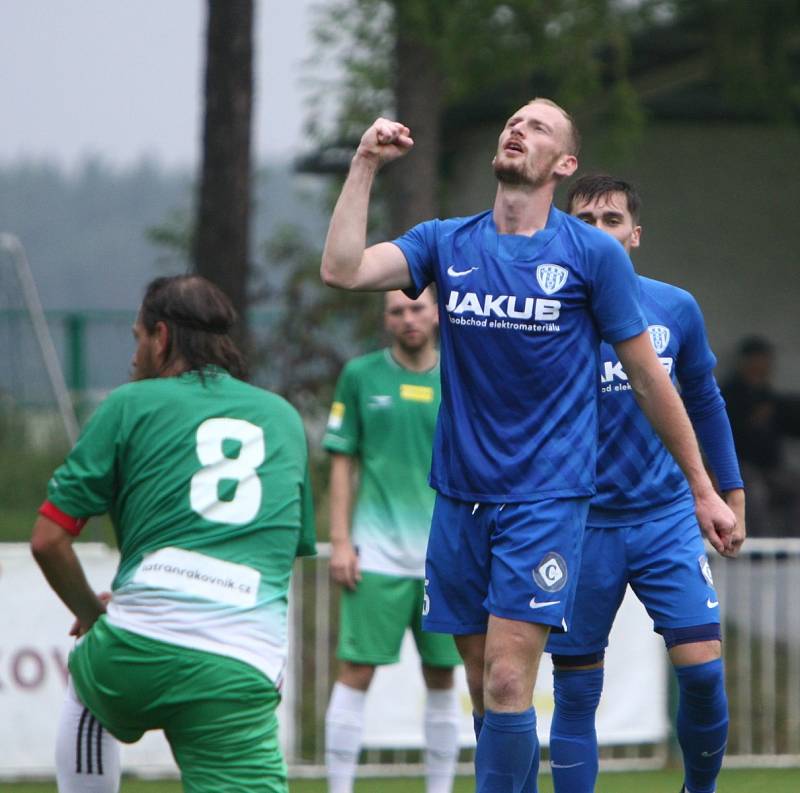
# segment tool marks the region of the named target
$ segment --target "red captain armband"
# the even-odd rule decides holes
[[[44,516],[58,525],[71,535],[77,536],[86,523],[89,518],[75,518],[63,512],[51,502],[47,500],[40,506],[38,511],[40,515]]]

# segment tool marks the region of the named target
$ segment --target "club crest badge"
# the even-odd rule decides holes
[[[649,325],[648,330],[652,344],[657,354],[662,354],[666,349],[670,340],[670,330],[668,327],[661,325]]]
[[[537,266],[536,275],[538,283],[542,290],[548,295],[552,295],[563,287],[568,277],[568,271],[565,267],[555,264],[541,264]]]

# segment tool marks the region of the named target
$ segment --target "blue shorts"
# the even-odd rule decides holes
[[[584,537],[583,556],[572,618],[568,634],[550,636],[546,651],[558,655],[587,655],[602,651],[608,644],[608,637],[628,583],[653,619],[655,632],[720,623],[720,610],[700,530],[692,507],[655,520],[627,527],[587,527]]]
[[[460,635],[486,633],[489,614],[509,619],[549,625],[558,630],[566,629],[570,619],[589,499],[546,499],[535,502],[510,504],[478,504],[456,500],[437,493],[427,551],[423,628],[428,631]]]

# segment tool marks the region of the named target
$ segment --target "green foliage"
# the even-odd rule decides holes
[[[795,0],[646,0],[626,4],[613,0],[451,0],[445,4],[421,0],[332,0],[317,8],[316,33],[320,53],[312,64],[311,133],[319,143],[357,141],[363,129],[377,116],[393,113],[393,74],[403,65],[394,62],[394,43],[398,31],[434,52],[445,86],[442,116],[463,107],[482,108],[484,115],[501,116],[534,95],[549,96],[571,110],[581,123],[588,121],[609,127],[607,151],[616,155],[636,144],[643,132],[645,121],[636,68],[648,59],[654,47],[670,59],[682,53],[699,59],[698,78],[704,93],[692,100],[707,112],[778,121],[796,120],[800,112],[800,84],[797,69],[800,34],[800,4]],[[331,126],[324,130],[318,106],[334,104]],[[657,69],[658,56],[649,62]],[[637,62],[630,55],[636,46]]]
[[[313,65],[328,72],[332,60],[342,77],[333,87],[329,79],[318,81],[312,97],[312,109],[335,89],[337,104],[333,129],[321,130],[319,115],[312,113],[311,133],[320,141],[333,140],[354,141],[376,116],[392,111],[392,75],[401,65],[393,62],[394,42],[398,30],[433,51],[444,79],[445,97],[442,113],[459,104],[502,102],[507,109],[537,94],[548,95],[576,110],[606,93],[603,76],[607,51],[623,51],[632,12],[623,12],[617,3],[594,0],[552,0],[546,3],[532,3],[528,0],[451,0],[447,4],[413,0],[334,0],[319,9],[315,30],[322,55]],[[620,86],[609,112],[619,112],[619,129],[638,116],[624,58],[617,60],[612,82]]]
[[[262,259],[268,263],[252,295],[256,304],[268,306],[269,320],[263,336],[257,332],[256,366],[265,385],[287,397],[309,420],[320,419],[327,414],[334,383],[345,360],[362,350],[362,341],[375,338],[381,302],[375,295],[355,295],[323,286],[319,274],[321,248],[316,240],[310,241],[296,225],[284,225],[262,244]]]
[[[87,159],[76,168],[68,170],[47,162],[15,161],[0,166],[0,216],[3,228],[16,234],[24,244],[45,309],[128,309],[137,305],[142,293],[142,282],[156,274],[152,267],[152,250],[145,236],[145,230],[162,219],[171,207],[181,203],[188,192],[188,180],[184,173],[163,169],[147,161],[121,169],[97,159]]]
[[[145,233],[147,239],[159,252],[158,260],[160,265],[173,273],[176,268],[185,270],[189,268],[194,230],[188,210],[182,208],[171,210],[161,222],[148,228]]]
[[[391,54],[393,43],[391,8],[384,0],[330,0],[318,13],[314,28],[314,35],[318,46],[307,64],[310,68],[307,130],[313,140],[320,142],[332,139],[358,140],[365,126],[378,115],[390,112],[393,102],[391,90]],[[336,115],[334,130],[325,128],[324,120],[331,111]]]
[[[36,442],[31,433],[32,423],[37,418],[9,404],[2,404],[0,408],[0,541],[24,541],[29,539],[36,512],[45,497],[47,483],[54,469],[63,461],[67,447],[66,441]]]
[[[335,381],[345,360],[363,350],[364,342],[374,342],[380,316],[381,300],[373,295],[357,296],[325,287],[320,280],[321,237],[297,222],[280,222],[272,226],[258,247],[250,284],[251,334],[251,368],[254,381],[284,396],[302,412],[310,428],[318,427],[327,414]],[[148,230],[148,238],[164,253],[161,259],[188,266],[192,232],[190,216],[184,211],[172,211],[162,223]],[[306,208],[316,205],[320,216],[328,216],[330,196],[293,196],[294,201]],[[263,174],[262,197],[268,196],[272,183],[271,174]],[[272,189],[279,193],[283,186]]]
[[[689,5],[684,0],[675,5],[686,12],[701,15],[706,34],[715,77],[721,84],[728,101],[739,106],[744,112],[763,114],[774,121],[790,121],[800,98],[800,90],[791,70],[792,47],[800,34],[800,4],[783,0],[764,0],[756,3],[749,0],[707,0]]]

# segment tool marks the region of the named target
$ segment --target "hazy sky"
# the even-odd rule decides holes
[[[5,163],[22,157],[53,159],[71,166],[87,154],[99,154],[113,163],[128,164],[150,154],[167,166],[192,165],[197,159],[200,131],[206,0],[0,0],[0,162]],[[290,154],[307,148],[301,139],[303,104],[300,62],[311,53],[310,7],[315,0],[257,0],[256,45],[256,96],[254,136],[255,151],[260,159]]]

